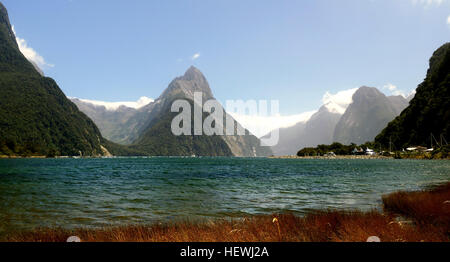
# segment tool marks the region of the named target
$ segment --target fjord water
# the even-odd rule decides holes
[[[301,214],[314,209],[356,209],[367,210],[381,207],[381,195],[398,190],[413,190],[450,180],[450,162],[425,160],[342,160],[242,158],[183,158],[155,157],[151,158],[72,159],[0,159],[0,233],[39,227],[63,227],[67,228],[147,223],[185,219],[239,217],[250,214],[264,214],[288,211]]]

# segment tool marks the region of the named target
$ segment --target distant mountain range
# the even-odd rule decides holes
[[[246,156],[295,155],[301,148],[336,142],[361,144],[372,140],[381,145],[393,144],[397,150],[410,145],[429,145],[432,139],[430,135],[449,139],[450,133],[449,95],[450,79],[450,42],[444,45],[434,52],[426,78],[418,87],[415,97],[387,96],[375,88],[363,86],[356,91],[352,89],[352,101],[345,105],[326,103],[306,121],[302,121],[291,127],[281,129],[279,144],[270,148],[260,146],[260,140],[247,130],[244,135],[190,135],[174,136],[171,131],[171,121],[177,114],[170,111],[171,104],[178,99],[184,99],[194,107],[194,92],[203,92],[203,102],[214,98],[213,93],[204,75],[196,67],[190,67],[183,76],[175,78],[156,100],[140,107],[120,106],[112,109],[86,100],[74,98],[68,99],[52,78],[44,77],[37,65],[27,60],[20,51],[5,8],[0,2],[0,155],[42,155],[55,156],[59,155],[108,156],[112,155],[209,156]],[[239,123],[225,112],[224,118],[231,118],[235,126],[241,127]],[[220,128],[227,128],[225,124]],[[204,113],[203,118],[209,115]]]
[[[271,148],[275,155],[295,155],[301,149],[307,147],[314,147],[320,144],[330,144],[333,142],[339,142],[345,144],[361,144],[373,140],[378,133],[392,120],[401,113],[402,110],[408,106],[408,98],[401,96],[386,96],[377,89],[363,86],[356,90],[352,97],[352,101],[346,109],[340,106],[329,104],[323,105],[308,121],[298,123],[292,127],[280,129],[280,139],[279,144]]]
[[[378,133],[392,120],[401,113],[402,110],[408,106],[408,102],[403,96],[395,96],[387,97],[376,88],[363,86],[356,91],[352,98],[353,102],[349,106],[335,127],[333,138],[333,142],[339,142],[346,145],[353,143],[358,144],[362,144],[373,140]]]
[[[222,136],[194,136],[174,136],[171,131],[171,121],[177,114],[170,112],[171,104],[177,99],[187,99],[193,106],[194,92],[202,92],[204,102],[214,98],[212,91],[204,75],[196,67],[190,67],[183,76],[175,78],[156,100],[138,109],[122,106],[114,110],[107,110],[105,106],[101,106],[75,98],[71,98],[79,109],[93,119],[105,137],[115,142],[125,145],[129,148],[151,155],[197,155],[252,156],[267,156],[272,154],[270,148],[260,146],[260,140],[246,130],[246,135]],[[234,119],[235,125],[240,125]]]
[[[359,144],[370,142],[377,147],[396,150],[400,150],[413,146],[421,146],[428,147],[432,145],[440,147],[447,145],[450,135],[450,43],[446,43],[435,51],[429,61],[429,68],[425,79],[417,88],[415,94],[411,95],[406,98],[402,96],[386,96],[375,88],[361,87],[353,95],[352,102],[341,116],[335,109],[335,116],[330,118],[332,112],[323,106],[309,121],[300,123],[292,127],[280,131],[280,144],[272,148],[275,154],[295,154],[295,151],[305,147],[313,147],[319,144],[331,144],[331,142],[340,142],[344,144],[354,143]],[[329,126],[306,131],[306,127],[311,122],[317,122],[322,125],[328,122]]]
[[[311,147],[320,144],[328,144],[332,142],[334,129],[337,123],[342,115],[335,111],[330,109],[323,105],[316,113],[312,115],[310,119],[304,122],[300,122],[291,127],[285,128],[281,128],[279,131],[279,143],[271,148],[275,155],[295,155],[300,148],[307,147]]]
[[[69,98],[72,102],[76,104],[78,108],[88,116],[95,122],[103,136],[108,139],[122,145],[130,144],[132,137],[136,137],[132,133],[134,129],[144,123],[146,119],[145,109],[140,108],[135,108],[124,105],[112,108],[108,108],[104,105],[100,105],[92,101],[75,98]]]

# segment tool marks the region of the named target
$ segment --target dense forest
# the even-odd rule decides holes
[[[429,62],[429,68],[425,80],[416,88],[416,93],[409,106],[396,118],[375,138],[375,142],[387,147],[391,141],[393,147],[398,150],[410,146],[425,146],[430,147],[433,139],[431,133],[438,140],[432,142],[440,142],[441,134],[444,139],[450,139],[450,43],[446,43],[435,51]]]
[[[0,155],[20,155],[24,156],[35,155],[45,155],[49,156],[62,155],[104,155],[105,153],[101,146],[103,139],[95,124],[85,115],[79,111],[75,104],[69,101],[52,78],[43,77],[23,55],[19,49],[12,31],[7,12],[0,2],[0,111]]]
[[[298,150],[297,156],[322,156],[327,154],[328,153],[332,152],[337,155],[349,155],[353,154],[353,150],[356,148],[357,149],[361,149],[365,150],[367,148],[371,148],[373,149],[374,144],[372,143],[368,143],[360,145],[359,146],[355,144],[345,145],[338,142],[336,142],[329,145],[319,145],[316,147],[310,147],[304,148],[299,151]]]

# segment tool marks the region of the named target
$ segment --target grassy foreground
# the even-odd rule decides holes
[[[292,214],[279,214],[255,216],[237,220],[221,220],[202,222],[180,222],[164,224],[144,225],[135,225],[97,229],[85,229],[67,230],[55,228],[51,229],[45,228],[29,232],[19,233],[6,237],[5,241],[64,242],[70,236],[76,235],[83,241],[138,241],[175,242],[242,242],[288,241],[295,242],[335,242],[348,241],[355,242],[366,241],[369,236],[377,236],[384,242],[411,242],[450,241],[450,183],[435,188],[414,192],[399,192],[388,195],[382,197],[385,212],[381,213],[377,211],[364,212],[356,211],[321,211],[313,212],[303,217],[299,217]]]

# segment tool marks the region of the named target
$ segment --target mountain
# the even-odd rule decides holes
[[[431,133],[439,140],[441,135],[448,140],[450,136],[450,43],[446,43],[435,51],[429,61],[429,68],[425,80],[417,87],[415,95],[408,106],[401,114],[388,124],[386,128],[375,138],[375,142],[379,143],[388,148],[390,140],[397,151],[398,150],[414,145],[429,146],[431,143]]]
[[[194,92],[202,92],[202,102],[215,99],[208,83],[203,74],[196,68],[192,66],[182,76],[178,77],[173,80],[159,98],[142,109],[143,112],[148,112],[147,120],[139,128],[135,134],[140,134],[130,147],[138,150],[147,152],[152,155],[195,155],[218,156],[222,155],[229,156],[267,156],[271,154],[270,148],[260,146],[260,140],[245,130],[246,135],[216,135],[210,136],[204,135],[198,136],[193,133],[194,124],[192,115],[191,132],[190,136],[185,135],[177,136],[173,135],[171,131],[171,122],[176,113],[170,112],[170,108],[173,102],[178,99],[183,99],[189,102],[193,109],[194,103]],[[233,120],[235,127],[240,124],[224,111],[224,118],[229,117]],[[226,125],[224,120],[222,127],[225,131]],[[204,112],[203,119],[209,116]]]
[[[33,66],[38,73],[42,76],[45,76],[44,73],[38,65],[34,62],[30,60],[28,60]]]
[[[132,117],[127,122],[128,125],[134,125],[134,126],[127,138],[128,143],[133,143],[137,141],[141,135],[155,123],[154,119],[161,118],[161,116],[169,112],[173,101],[177,99],[187,99],[193,101],[194,99],[194,92],[202,92],[203,96],[203,101],[210,99],[214,99],[209,85],[203,74],[195,67],[191,66],[185,73],[183,76],[177,77],[171,81],[167,88],[163,92],[155,101],[143,107]]]
[[[337,123],[342,115],[330,109],[324,105],[306,122],[301,122],[289,128],[283,128],[279,130],[279,141],[276,146],[270,147],[275,155],[295,155],[299,149],[306,147],[313,147],[322,144],[328,144],[332,142],[334,130]]]
[[[352,98],[353,102],[349,106],[337,124],[334,132],[333,139],[334,142],[339,142],[343,144],[351,144],[349,143],[361,144],[373,140],[377,134],[407,106],[407,100],[401,96],[387,97],[376,88],[363,86],[356,91]]]
[[[98,127],[103,137],[116,143],[125,145],[130,143],[128,140],[130,134],[137,124],[145,120],[145,116],[144,114],[140,120],[135,117],[139,114],[139,108],[135,108],[123,105],[112,108],[108,108],[104,105],[99,105],[87,100],[75,98],[70,98],[71,101],[76,104],[80,111],[81,111],[91,118]],[[134,122],[130,121],[133,117]]]
[[[18,47],[15,36],[12,30],[6,8],[0,2],[0,112],[0,155],[87,155],[91,156],[108,155],[108,151],[105,147],[109,142],[104,140],[95,124],[84,114],[79,111],[75,104],[68,100],[53,79],[42,76],[28,60],[23,56]]]
[[[93,119],[98,126],[105,137],[116,143],[127,145],[133,144],[151,125],[155,118],[161,118],[161,115],[170,111],[171,104],[176,97],[183,98],[187,98],[193,101],[193,92],[197,91],[204,92],[204,96],[203,100],[208,99],[213,97],[212,92],[206,79],[198,69],[191,67],[183,77],[177,77],[171,82],[166,90],[154,101],[140,108],[136,109],[125,107],[120,107],[114,110],[109,110],[105,107],[96,105],[73,97],[72,101],[77,105],[80,110]]]
[[[353,93],[352,100],[348,106],[343,104],[339,105],[331,101],[323,105],[309,120],[298,123],[292,127],[280,129],[279,138],[279,143],[271,148],[275,155],[295,155],[301,149],[307,147],[315,147],[321,144],[330,144],[334,142],[339,142],[345,144],[349,144],[353,143],[360,144],[372,140],[378,132],[387,125],[387,123],[400,114],[404,108],[408,107],[408,100],[401,96],[386,96],[375,88],[365,87],[361,87]]]
[[[218,135],[208,136],[204,135],[198,136],[193,135],[189,136],[174,136],[170,129],[171,120],[175,114],[170,112],[170,108],[173,102],[178,99],[185,99],[191,104],[193,109],[194,101],[194,92],[202,92],[202,102],[215,99],[209,84],[203,74],[195,67],[191,66],[184,75],[176,78],[171,82],[167,88],[155,102],[148,105],[143,109],[150,113],[145,124],[141,126],[140,136],[133,143],[132,148],[136,148],[145,151],[151,149],[153,154],[164,155],[185,155],[186,153],[198,155],[221,155],[244,156],[267,156],[272,153],[269,148],[260,146],[260,140],[246,130],[244,135]],[[165,137],[165,141],[171,141],[175,145],[177,140],[179,146],[171,149],[162,144],[161,149],[157,150],[146,145],[155,144],[156,140],[161,137]],[[224,111],[224,119],[228,117],[232,119],[236,129],[241,125]],[[226,127],[225,121],[223,121],[223,131]],[[184,146],[184,151],[180,153],[180,149]],[[190,127],[194,128],[193,121]],[[204,112],[203,119],[207,116]]]
[[[409,102],[412,98],[412,96],[411,95],[407,97],[406,98],[400,95],[396,95],[398,96],[387,96],[387,97],[394,109],[397,117],[409,104]]]
[[[149,155],[190,155],[217,156],[267,156],[272,154],[270,148],[260,146],[260,140],[246,130],[246,135],[219,135],[209,136],[205,135],[199,136],[174,136],[171,131],[171,120],[179,113],[172,113],[170,109],[173,102],[178,99],[188,100],[193,109],[195,92],[202,92],[203,103],[214,98],[213,93],[206,79],[200,70],[192,66],[181,76],[174,79],[156,100],[138,109],[133,109],[125,107],[120,107],[115,110],[108,110],[104,107],[84,102],[79,99],[73,99],[80,109],[93,119],[100,129],[105,137],[115,142],[125,145],[130,149]],[[231,117],[225,111],[224,118]],[[233,119],[235,126],[241,125]],[[209,114],[203,114],[204,120]],[[192,116],[192,132],[194,126]],[[225,123],[222,128],[226,128]]]
[[[166,156],[189,156],[193,155],[202,156],[234,156],[230,148],[221,136],[208,136],[204,135],[200,136],[192,135],[184,135],[176,136],[172,134],[171,127],[172,119],[179,113],[175,113],[168,111],[154,118],[149,127],[137,141],[128,147],[143,152],[149,155]],[[191,132],[193,135],[194,129],[194,122],[192,117],[191,122]],[[188,101],[193,109],[193,101]],[[208,115],[204,112],[203,117],[204,118]]]

